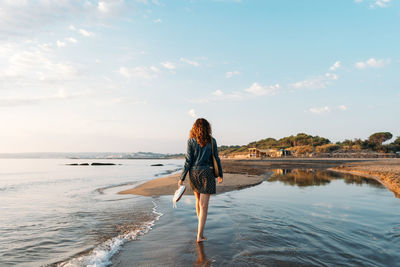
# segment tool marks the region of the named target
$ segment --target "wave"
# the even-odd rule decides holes
[[[92,250],[88,254],[82,255],[78,257],[73,258],[65,262],[59,263],[55,266],[60,267],[78,267],[82,266],[95,267],[104,267],[110,265],[112,256],[116,254],[126,242],[132,240],[136,240],[138,237],[148,233],[163,214],[157,210],[158,206],[153,200],[153,205],[152,212],[155,216],[154,220],[144,222],[139,228],[117,236],[110,239],[98,245]]]

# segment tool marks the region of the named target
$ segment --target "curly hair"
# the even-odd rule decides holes
[[[190,138],[196,138],[198,144],[202,147],[209,143],[211,143],[211,136],[212,132],[210,123],[205,119],[204,118],[200,118],[195,121],[195,122],[190,132]]]

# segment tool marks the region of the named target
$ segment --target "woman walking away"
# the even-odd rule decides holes
[[[199,118],[195,122],[190,132],[190,136],[187,143],[187,151],[185,160],[184,169],[177,185],[182,185],[189,171],[189,175],[191,188],[193,189],[196,200],[196,211],[198,219],[198,225],[197,242],[207,241],[207,239],[203,234],[208,211],[208,206],[210,195],[216,193],[216,184],[215,179],[218,175],[218,183],[223,183],[223,173],[218,153],[216,140],[212,136],[211,126],[207,120],[203,118]],[[218,171],[217,176],[214,172],[213,155],[215,159]]]

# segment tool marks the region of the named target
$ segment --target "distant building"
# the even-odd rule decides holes
[[[263,149],[253,148],[249,148],[249,157],[252,158],[253,158],[274,157],[272,158],[288,156],[290,155],[290,151],[283,149]]]

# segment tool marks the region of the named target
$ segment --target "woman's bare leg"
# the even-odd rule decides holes
[[[199,218],[200,208],[200,193],[194,191],[194,193],[196,201],[196,213],[198,218]]]
[[[208,206],[209,202],[210,194],[200,194],[200,207],[199,220],[198,227],[197,242],[201,242],[207,240],[204,236],[204,227],[206,222],[208,210]]]

